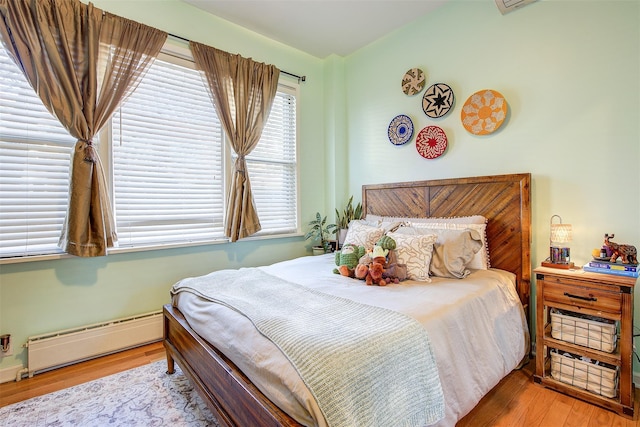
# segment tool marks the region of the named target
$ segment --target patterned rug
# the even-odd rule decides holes
[[[187,427],[218,426],[217,421],[177,366],[174,375],[166,375],[166,361],[160,361],[76,386],[0,408],[0,424],[17,427],[53,427],[72,426],[76,427],[127,426],[151,427],[156,426]]]

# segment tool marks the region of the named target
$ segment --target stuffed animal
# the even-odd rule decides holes
[[[392,263],[384,270],[383,277],[388,283],[393,283],[397,284],[402,281],[406,280],[407,276],[407,268],[406,264]]]
[[[340,274],[347,277],[354,277],[354,268],[358,265],[359,259],[366,253],[364,246],[357,246],[353,244],[347,244],[342,247],[340,251],[336,251],[335,258],[335,263],[338,267],[332,271],[336,274]]]
[[[386,256],[388,255],[389,251],[388,249],[384,249],[383,247],[378,245],[374,245],[373,250],[370,256],[373,259],[380,258],[384,258],[386,263]]]
[[[384,235],[374,244],[377,246],[379,246],[386,250],[391,251],[396,249],[396,243],[394,239],[386,235]]]
[[[383,265],[378,262],[374,261],[369,264],[370,265],[360,264],[357,265],[354,273],[356,278],[361,280],[365,280],[365,283],[370,286],[371,285],[386,286],[387,282],[383,277],[384,269]]]

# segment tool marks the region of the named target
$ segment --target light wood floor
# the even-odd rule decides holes
[[[640,427],[640,421],[637,415],[635,421],[554,391],[533,383],[532,377],[534,365],[533,360],[522,369],[512,373],[504,379],[478,404],[476,408],[458,423],[457,427],[626,427]],[[160,342],[37,375],[32,378],[14,382],[0,384],[0,407],[136,367],[159,360],[165,360],[164,348]],[[638,412],[638,403],[640,392],[636,391],[636,415]]]

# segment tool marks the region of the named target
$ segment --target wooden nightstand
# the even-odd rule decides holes
[[[633,338],[633,303],[636,278],[587,272],[580,270],[567,270],[539,267],[534,270],[536,277],[536,366],[534,381],[556,390],[609,409],[629,417],[634,417],[634,386],[632,378]],[[616,349],[611,353],[608,343],[589,342],[589,336],[598,338],[598,324],[618,331]],[[595,323],[591,317],[586,323],[587,329],[594,328],[585,338],[575,338],[558,332],[576,318],[578,334],[584,337],[585,323],[579,316],[596,316]],[[598,378],[601,374],[617,376],[617,384],[613,383],[613,388],[602,393],[598,382],[603,381],[607,388],[611,383]],[[566,358],[566,353],[586,357],[607,364],[605,369],[577,359]],[[586,369],[591,373],[586,383],[578,380]],[[599,324],[598,319],[607,319],[617,322],[617,329],[605,320]],[[556,339],[552,335],[552,325],[555,321]],[[559,327],[558,319],[570,320]],[[568,365],[574,364],[575,372],[564,363],[568,360]],[[552,376],[552,365],[556,372]]]

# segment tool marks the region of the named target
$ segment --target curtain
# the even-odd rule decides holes
[[[269,116],[276,93],[280,71],[275,66],[261,63],[194,42],[189,42],[196,66],[206,81],[214,104],[231,146],[237,156],[233,167],[231,184],[229,190],[225,223],[225,234],[232,242],[258,232],[261,228],[254,202],[245,158],[255,147],[259,141],[265,124]]]
[[[134,89],[159,52],[167,36],[164,32],[102,11],[91,4],[86,5],[76,0],[0,0],[0,37],[10,55],[22,71],[46,107],[77,141],[71,156],[69,202],[66,218],[59,244],[68,253],[79,256],[102,256],[117,240],[114,221],[103,169],[92,140],[118,107]]]

